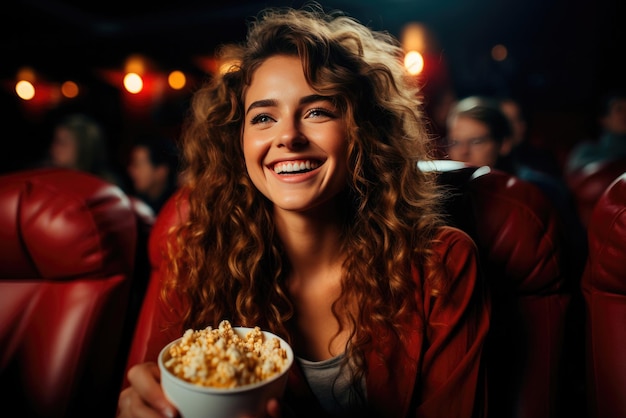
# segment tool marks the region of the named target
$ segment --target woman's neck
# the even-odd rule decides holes
[[[341,293],[342,267],[344,255],[341,251],[341,227],[337,217],[323,219],[318,215],[310,217],[299,214],[289,213],[276,216],[277,229],[290,262],[290,269],[286,281],[287,290],[295,308],[295,326],[293,330],[294,348],[301,357],[316,361],[331,358],[343,352],[350,334],[351,328],[348,322],[344,322],[342,331],[338,321],[345,321],[345,313],[339,312],[339,320],[333,311],[333,304],[339,297]]]
[[[308,277],[318,276],[330,270],[334,270],[340,265],[343,258],[341,252],[341,224],[336,211],[329,211],[319,210],[312,215],[295,212],[275,211],[275,218],[277,230],[291,264],[293,277],[301,276]]]

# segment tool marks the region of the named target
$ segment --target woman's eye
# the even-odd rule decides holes
[[[255,116],[251,119],[251,124],[262,124],[271,122],[272,120],[268,115],[264,114],[260,114]]]
[[[306,117],[317,118],[323,117],[326,118],[335,118],[335,117],[334,113],[328,110],[321,108],[315,108],[310,110],[306,113]]]

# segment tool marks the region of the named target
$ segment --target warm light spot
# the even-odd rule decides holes
[[[34,70],[30,67],[23,67],[18,70],[16,78],[18,80],[25,80],[30,82],[33,83],[36,81],[36,75]]]
[[[168,83],[171,88],[176,90],[180,90],[181,89],[185,86],[186,82],[186,78],[183,72],[177,70],[171,72],[168,77]]]
[[[407,70],[411,75],[415,75],[419,74],[423,71],[424,65],[424,61],[423,57],[419,52],[415,51],[409,51],[405,56],[404,65]]]
[[[227,61],[222,63],[221,63],[219,67],[219,72],[220,74],[224,74],[228,72],[237,71],[239,62],[235,61]]]
[[[61,92],[64,97],[69,98],[74,98],[78,96],[79,92],[79,88],[77,84],[75,82],[71,81],[65,81],[61,86]]]
[[[128,92],[133,93],[131,94],[136,94],[142,91],[143,87],[143,80],[138,74],[134,73],[129,73],[125,75],[123,82],[124,86]]]
[[[406,25],[402,30],[401,37],[402,46],[405,51],[419,51],[424,52],[427,47],[427,32],[426,28],[422,24],[415,22],[411,22]]]
[[[143,56],[139,55],[131,55],[126,60],[124,68],[125,72],[129,73],[144,74],[146,71],[146,61]]]
[[[32,100],[35,95],[35,89],[32,83],[25,80],[21,80],[16,83],[15,90],[18,96],[19,97],[24,100]]]
[[[508,52],[507,48],[503,45],[501,44],[497,44],[492,48],[491,53],[492,58],[496,61],[503,61],[507,58]]]

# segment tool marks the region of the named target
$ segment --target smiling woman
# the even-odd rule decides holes
[[[243,150],[249,175],[256,188],[274,203],[274,215],[279,217],[282,210],[305,212],[320,209],[321,205],[336,196],[345,186],[347,178],[347,149],[346,126],[344,119],[330,98],[316,94],[305,78],[301,62],[298,57],[278,55],[265,60],[255,72],[246,94],[245,106],[247,111],[243,134]]]
[[[133,365],[128,374],[130,384],[119,396],[120,417],[137,416],[148,406],[170,416],[175,412],[160,388],[155,361],[160,350],[185,330],[216,326],[225,319],[238,326],[259,327],[283,338],[293,349],[295,357],[284,396],[266,403],[268,416],[328,417],[484,417],[481,356],[489,325],[490,304],[479,271],[475,244],[463,231],[445,225],[439,212],[443,198],[432,173],[421,172],[416,162],[429,159],[430,145],[416,85],[404,69],[400,45],[391,35],[373,31],[340,12],[328,13],[314,5],[304,9],[267,9],[252,23],[245,43],[223,48],[223,59],[238,64],[196,91],[182,143],[185,160],[184,188],[190,214],[171,230],[160,299],[152,302],[158,305],[144,363]]]

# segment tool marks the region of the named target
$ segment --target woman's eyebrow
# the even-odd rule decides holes
[[[308,104],[319,101],[325,101],[332,102],[332,101],[330,97],[317,94],[313,94],[304,97],[300,99],[299,104]]]
[[[246,111],[246,115],[255,108],[262,107],[268,107],[277,106],[278,103],[276,99],[263,99],[251,103]],[[325,101],[332,102],[331,97],[315,94],[302,97],[299,101],[300,105],[313,103],[320,101]]]
[[[264,99],[253,102],[250,105],[246,111],[247,115],[252,109],[260,107],[266,107],[277,106],[277,101],[274,99]]]

